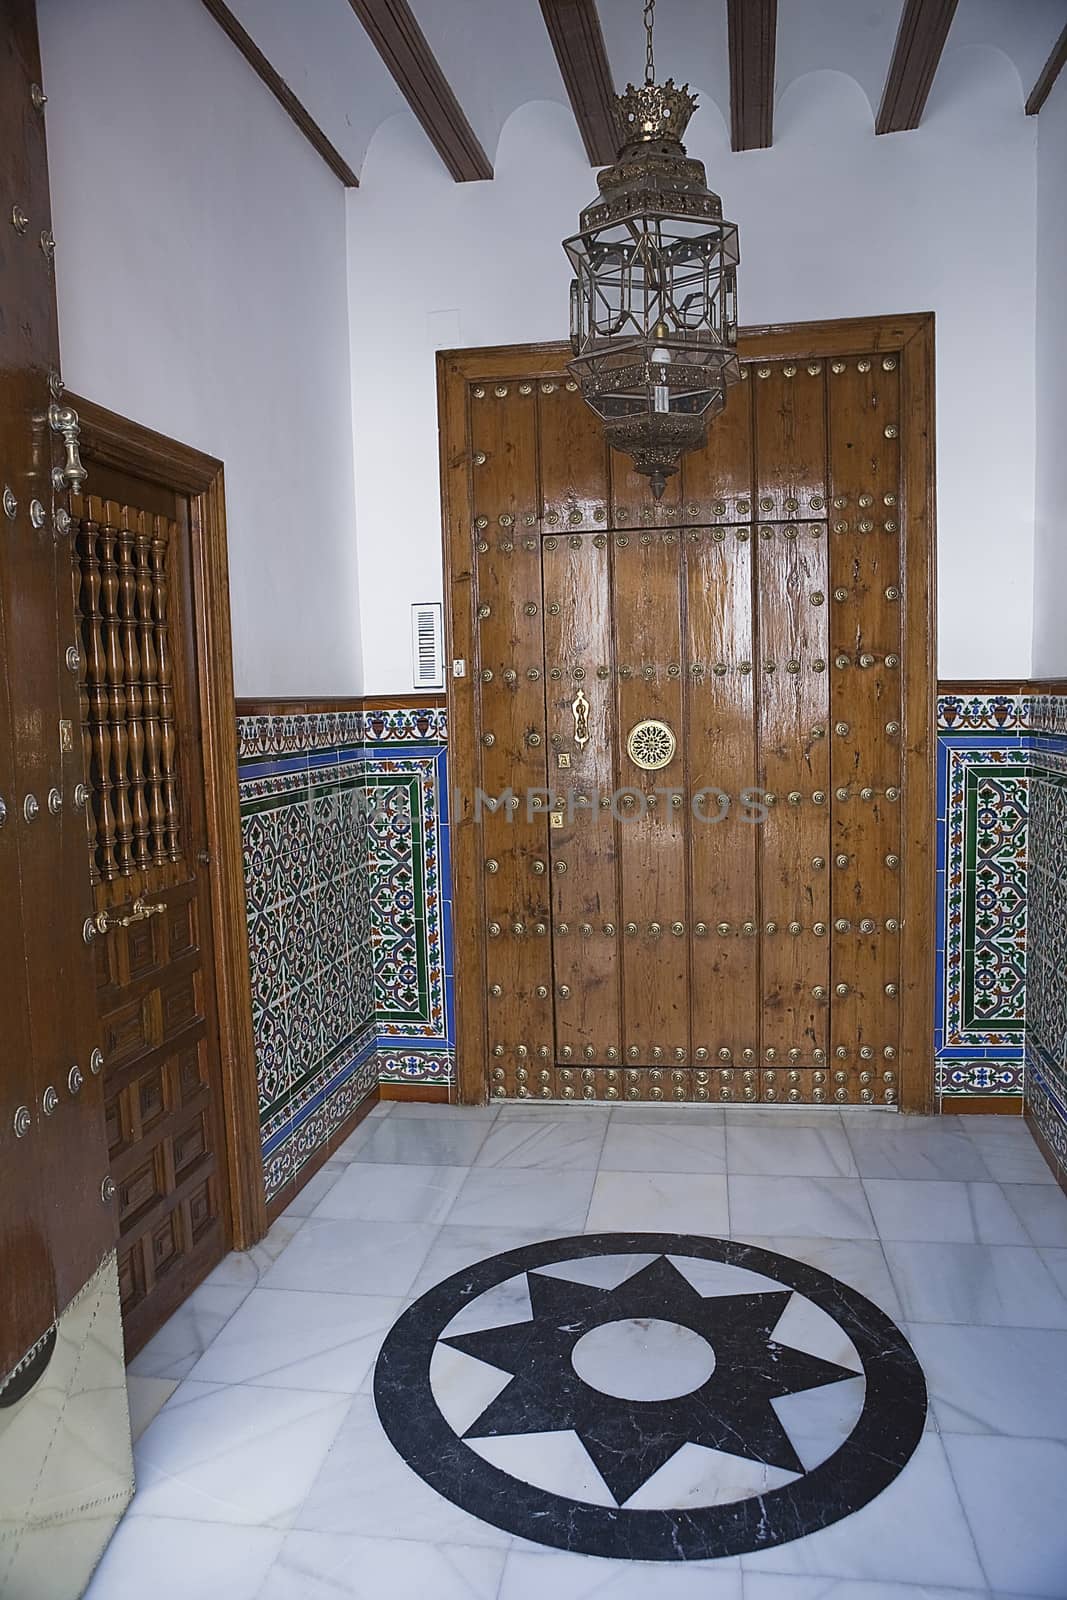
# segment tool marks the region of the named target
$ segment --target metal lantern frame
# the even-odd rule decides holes
[[[708,188],[704,163],[688,157],[681,139],[697,102],[687,88],[671,81],[631,86],[615,100],[623,140],[616,162],[598,175],[599,197],[581,213],[579,232],[562,242],[575,274],[571,289],[572,371],[592,409],[600,416],[608,443],[632,456],[636,470],[648,476],[658,499],[681,454],[705,444],[708,422],[724,408],[728,389],[741,375],[736,349],[736,271],[739,261],[738,228],[722,217],[721,198]]]

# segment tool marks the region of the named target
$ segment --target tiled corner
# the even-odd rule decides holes
[[[1026,1112],[1056,1162],[1060,1179],[1067,1183],[1067,694],[1037,697],[1031,706],[1034,726],[1032,760],[1029,885],[1029,962],[1026,1041]]]
[[[970,1096],[1022,1099],[1027,962],[1027,835],[1030,788],[1030,751],[1026,723],[1027,700],[1023,695],[942,695],[938,702],[937,1004],[935,1018],[936,1088],[942,1104]]]
[[[938,1091],[944,1110],[966,1096],[1000,1096],[1020,1103],[1067,1179],[1067,691],[1039,693],[942,695],[938,702],[938,971],[935,1046]]]
[[[365,778],[368,809],[368,879],[380,1082],[448,1086],[454,1078],[453,983],[450,851],[444,709],[368,714],[367,738],[365,761]]]
[[[260,1117],[268,1201],[281,1193],[380,1081],[449,1086],[454,1076],[451,919],[444,707],[367,709],[238,718],[239,777]]]

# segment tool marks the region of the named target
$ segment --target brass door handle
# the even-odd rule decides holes
[[[574,742],[581,751],[590,738],[589,719],[590,705],[580,687],[571,707],[574,721]]]
[[[116,928],[126,928],[133,924],[148,920],[153,916],[163,914],[167,908],[163,902],[148,904],[142,895],[134,901],[132,911],[124,917],[116,917],[105,909],[97,913],[93,920],[98,933],[105,934]]]

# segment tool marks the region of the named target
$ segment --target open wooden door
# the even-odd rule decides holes
[[[232,698],[227,627],[225,655],[213,657],[203,613],[220,605],[197,569],[203,532],[195,501],[175,483],[164,453],[147,448],[142,429],[140,457],[125,465],[92,457],[95,409],[82,403],[92,495],[70,497],[75,596],[81,639],[81,734],[91,787],[86,861],[95,900],[92,926],[110,1168],[118,1193],[120,1286],[128,1356],[134,1353],[232,1246],[263,1231],[254,1202],[259,1171],[252,1050],[225,1049],[234,1029],[233,1001],[247,991],[247,963],[232,889],[242,881],[239,839],[231,826],[221,847],[212,838],[212,818],[236,786]],[[229,738],[212,722],[220,678],[230,697]],[[213,894],[213,879],[222,876],[230,895]]]

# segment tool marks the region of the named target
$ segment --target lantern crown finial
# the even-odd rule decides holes
[[[616,116],[623,143],[659,141],[664,139],[681,140],[698,103],[695,95],[690,93],[688,84],[679,87],[670,78],[665,84],[647,83],[640,86],[628,84],[625,92],[615,97]]]

